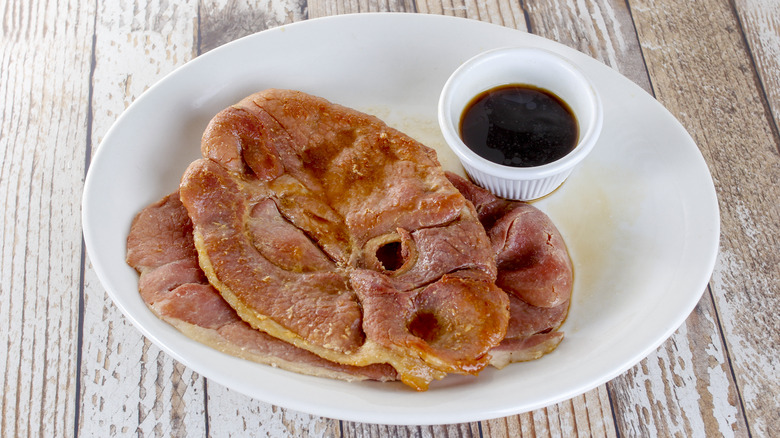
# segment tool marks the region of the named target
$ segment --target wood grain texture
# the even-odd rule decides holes
[[[308,18],[315,18],[333,15],[339,15],[353,13],[392,12],[416,12],[413,2],[409,0],[315,0],[307,2],[308,12]]]
[[[674,436],[707,436],[721,430],[746,432],[745,423],[741,421],[742,411],[735,394],[737,390],[723,352],[718,325],[703,323],[717,318],[710,295],[706,293],[696,312],[707,313],[694,323],[690,321],[673,335],[659,350],[623,375],[608,384],[614,399],[614,414],[620,431],[629,435]],[[584,52],[612,67],[652,94],[654,90],[647,73],[628,2],[603,0],[585,3],[568,0],[551,0],[531,3],[528,13],[533,32],[558,41]],[[718,417],[728,424],[716,424],[711,414],[719,410]],[[608,39],[599,45],[593,43],[604,38]],[[673,421],[669,421],[670,411],[673,411]],[[699,398],[700,391],[708,396]],[[559,12],[550,15],[551,10]]]
[[[721,219],[721,239],[720,252],[710,285],[719,322],[725,336],[728,359],[733,368],[749,432],[758,436],[770,436],[780,424],[780,367],[778,349],[780,337],[780,320],[774,315],[780,300],[780,227],[780,212],[777,201],[780,197],[780,159],[777,133],[766,109],[767,103],[739,26],[739,18],[728,2],[713,0],[691,3],[686,1],[666,0],[661,7],[641,1],[631,1],[632,12],[657,97],[685,126],[698,144],[712,173],[720,203]]]
[[[208,420],[210,434],[215,436],[283,437],[319,438],[340,436],[340,422],[282,408],[258,401],[217,384],[209,382],[208,391]]]
[[[477,20],[487,22],[521,30],[526,30],[526,22],[521,4],[521,2],[502,0],[476,1],[450,0],[441,1],[431,0],[421,0],[417,2],[417,10],[422,13],[452,16]]]
[[[4,3],[0,8],[0,199],[0,245],[0,335],[4,341],[0,347],[0,380],[3,390],[0,400],[0,436],[65,436],[73,433],[76,412],[80,266],[81,262],[80,203],[88,113],[89,79],[93,12],[89,6],[67,1]]]
[[[342,438],[372,438],[379,437],[412,438],[444,437],[451,438],[473,438],[481,437],[479,423],[466,423],[446,425],[428,426],[393,426],[362,423],[344,422]]]
[[[204,435],[206,428],[204,382],[202,378],[155,347],[125,318],[106,295],[88,263],[85,272],[80,414],[78,433],[83,436],[109,436],[134,435],[167,437]],[[197,8],[194,3],[142,2],[133,3],[100,2],[95,21],[95,61],[92,83],[92,151],[97,150],[106,131],[133,100],[166,74],[195,56]]]
[[[531,32],[561,43],[585,53],[620,72],[646,90],[651,91],[645,67],[630,12],[624,0],[600,0],[585,2],[574,0],[543,0],[541,1],[526,2],[527,13]]]
[[[656,352],[623,375],[610,382],[611,392],[615,401],[615,414],[620,430],[639,436],[675,436],[698,437],[723,436],[749,436],[737,390],[718,328],[712,301],[708,295],[701,301],[684,325]]]
[[[257,32],[293,22],[302,20],[306,18],[306,1],[302,0],[257,2],[246,0],[211,0],[213,1],[200,1],[198,19],[199,53],[204,53],[226,43]]]
[[[617,431],[611,417],[611,408],[606,386],[602,385],[598,388],[563,402],[541,409],[519,415],[496,419],[482,422],[482,428],[484,436],[497,437],[568,437],[581,436],[616,437]]]

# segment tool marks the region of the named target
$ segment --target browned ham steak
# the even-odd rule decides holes
[[[573,271],[571,261],[564,241],[560,233],[548,216],[538,209],[527,203],[502,199],[454,174],[448,172],[447,177],[474,205],[478,212],[480,220],[490,239],[497,258],[498,275],[497,284],[506,291],[513,294],[530,305],[540,307],[557,307],[569,301],[573,286]]]
[[[208,282],[199,265],[192,235],[192,224],[176,192],[142,210],[134,220],[128,237],[127,262],[140,272],[139,288],[142,298],[156,315],[188,336],[225,353],[304,374],[347,380],[396,380],[398,375],[390,365],[374,364],[363,367],[350,366],[331,362],[253,328],[243,321]],[[269,226],[279,237],[286,236],[285,231]]]
[[[252,328],[238,317],[236,313],[208,282],[198,263],[192,233],[192,224],[176,192],[140,211],[134,221],[128,239],[128,263],[140,272],[139,288],[142,297],[152,311],[190,337],[229,354],[300,373],[347,380],[396,380],[397,374],[391,366],[379,364],[358,367],[334,363]],[[536,359],[557,347],[563,337],[563,333],[553,331],[561,324],[568,311],[568,301],[553,308],[531,306],[510,293],[510,318],[505,339],[489,352],[491,365],[500,368],[512,362]],[[451,310],[446,303],[460,301],[440,298],[426,302],[413,302],[419,295],[410,293],[407,301],[397,301],[392,294],[384,294],[389,278],[364,270],[353,280],[368,282],[359,290],[387,298],[385,303],[375,300],[369,302],[380,307],[371,313],[377,315],[377,322],[369,327],[369,331],[396,326],[391,322],[397,318],[408,318],[408,311],[419,307],[424,309],[410,325],[410,332],[423,340],[434,336],[436,327],[429,322],[434,315],[445,321]],[[300,254],[312,251],[305,241],[299,241],[301,232],[278,218],[278,213],[271,212],[269,220],[261,222],[273,236],[278,247],[300,245]],[[467,194],[482,190],[455,175],[448,175]],[[317,256],[311,256],[311,264],[326,263]],[[416,341],[414,336],[403,333],[411,343]],[[473,311],[481,312],[477,302]],[[283,261],[288,266],[299,264]],[[447,294],[445,287],[438,294]],[[481,193],[487,197],[493,197],[488,193]]]
[[[303,93],[284,90],[269,90],[250,96],[215,116],[204,134],[202,148],[204,158],[191,164],[180,185],[181,198],[194,224],[194,239],[202,269],[225,300],[253,327],[333,361],[353,365],[388,363],[395,367],[404,383],[421,390],[446,373],[477,373],[491,360],[488,352],[504,339],[509,321],[508,296],[496,286],[495,254],[473,207],[446,178],[433,151],[372,117]]]
[[[541,211],[527,203],[502,199],[455,174],[447,173],[449,180],[475,205],[482,223],[491,241],[497,257],[498,273],[496,283],[509,294],[511,318],[506,336],[500,345],[491,351],[491,365],[501,368],[509,363],[536,359],[554,350],[563,339],[563,333],[556,331],[567,317],[573,285],[573,271],[571,261],[562,236],[550,219]]]
[[[555,349],[564,336],[556,331],[567,315],[572,283],[571,265],[563,240],[547,216],[528,204],[503,200],[457,176],[444,174],[431,150],[369,116],[302,93],[272,89],[241,101],[214,117],[203,137],[203,159],[193,163],[183,177],[180,196],[176,193],[145,209],[135,220],[128,240],[128,262],[140,272],[139,290],[151,310],[189,336],[229,354],[307,374],[344,379],[401,380],[418,390],[449,373],[476,373],[489,363],[500,368],[511,362],[535,359]]]

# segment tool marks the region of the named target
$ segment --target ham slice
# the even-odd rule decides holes
[[[363,367],[350,366],[332,362],[255,329],[239,318],[237,314],[208,282],[198,263],[198,257],[192,236],[192,223],[179,198],[179,193],[175,192],[141,211],[133,221],[127,241],[127,262],[140,273],[139,285],[140,293],[146,304],[158,317],[172,325],[189,337],[225,353],[261,363],[304,374],[347,380],[371,380],[388,381],[397,379],[397,374],[391,366],[384,364],[375,364]]]
[[[573,285],[573,267],[563,237],[548,216],[540,210],[525,202],[505,200],[453,173],[448,172],[447,177],[476,208],[480,220],[491,241],[497,259],[498,273],[496,282],[510,297],[510,321],[506,336],[500,345],[490,351],[491,365],[501,368],[509,363],[536,359],[554,350],[563,339],[563,333],[556,331],[567,317]]]
[[[127,262],[140,272],[139,291],[152,311],[187,335],[226,353],[302,373],[348,380],[400,380],[419,391],[448,373],[476,374],[488,364],[500,368],[512,362],[535,359],[555,349],[564,336],[556,331],[567,316],[572,284],[571,264],[561,235],[545,214],[526,203],[502,200],[458,176],[442,172],[433,151],[367,115],[306,94],[283,90],[269,90],[251,96],[215,116],[203,136],[202,151],[205,158],[193,163],[182,178],[181,190],[144,209],[134,220],[128,240]]]
[[[509,320],[508,297],[496,284],[495,254],[471,203],[448,181],[432,150],[370,116],[304,93],[286,90],[267,90],[248,97],[219,113],[206,129],[202,143],[203,159],[193,162],[182,178],[179,195],[194,224],[194,239],[201,266],[209,280],[241,318],[257,329],[337,363],[361,366],[377,363],[391,363],[403,382],[419,390],[448,373],[475,374],[489,364],[488,352],[504,339]],[[265,230],[269,223],[282,230],[302,245],[276,247],[277,236]],[[447,313],[431,310],[446,306]]]
[[[198,263],[192,235],[192,224],[176,192],[147,207],[135,217],[128,238],[128,263],[140,272],[139,287],[141,296],[155,314],[190,337],[225,353],[299,373],[350,381],[361,380],[393,381],[397,379],[397,372],[389,365],[374,365],[358,367],[331,362],[253,328],[239,318],[237,314],[208,282]],[[565,318],[568,311],[568,301],[553,308],[532,306],[510,293],[510,318],[505,339],[489,352],[490,364],[501,369],[509,363],[536,359],[556,348],[563,338],[563,333],[555,331]],[[433,327],[426,316],[419,316],[410,330],[424,339],[433,335]],[[294,230],[286,230],[269,225],[281,245],[288,245],[300,237]],[[447,174],[466,194],[481,189],[455,175]],[[425,306],[430,313],[446,314],[448,310],[446,305],[435,301]],[[392,303],[380,308],[389,320],[396,318],[400,308]],[[382,285],[373,284],[359,289],[382,296]],[[385,277],[369,276],[364,281],[390,281]]]

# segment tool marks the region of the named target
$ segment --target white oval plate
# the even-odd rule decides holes
[[[105,136],[89,168],[83,198],[83,227],[87,250],[98,277],[118,307],[155,344],[203,376],[268,403],[321,416],[354,421],[390,424],[439,424],[475,421],[526,412],[574,397],[616,377],[654,351],[683,323],[704,292],[714,265],[719,235],[719,213],[712,179],[696,145],[674,117],[640,87],[604,65],[563,45],[523,32],[475,21],[439,16],[407,14],[363,14],[316,19],[272,29],[229,43],[184,65],[144,93],[126,111]],[[137,292],[137,273],[125,264],[125,240],[132,218],[141,208],[174,190],[186,166],[199,156],[199,138],[211,116],[250,93],[270,87],[299,89],[374,114],[438,150],[444,166],[455,170],[459,166],[441,137],[436,122],[436,102],[445,80],[460,63],[484,50],[505,46],[535,46],[558,52],[576,62],[594,82],[605,103],[604,129],[594,152],[557,192],[537,203],[560,227],[575,263],[575,288],[569,317],[563,327],[567,337],[556,351],[538,361],[511,365],[503,370],[487,369],[477,377],[451,376],[432,385],[429,391],[419,394],[398,383],[350,383],[298,375],[224,355],[189,339],[150,313]]]

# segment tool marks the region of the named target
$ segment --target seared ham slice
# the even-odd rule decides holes
[[[472,206],[448,180],[431,149],[382,123],[379,119],[301,92],[282,90],[267,90],[248,97],[216,115],[204,133],[201,159],[191,164],[181,180],[180,195],[194,225],[194,239],[201,266],[210,282],[250,326],[332,361],[351,365],[392,364],[402,381],[420,391],[447,373],[476,374],[489,363],[488,352],[504,339],[509,319],[508,296],[496,286],[495,254]],[[297,245],[275,249],[286,254],[268,254],[276,238],[255,223],[267,223],[269,214],[288,223],[281,228],[301,230],[298,239],[308,250],[297,252]],[[446,304],[447,314],[431,310],[435,303]]]
[[[490,239],[497,258],[498,275],[497,284],[508,292],[514,294],[527,303],[539,307],[557,307],[569,301],[573,287],[573,271],[571,261],[561,234],[547,215],[530,204],[519,201],[512,201],[496,197],[490,192],[471,183],[455,174],[448,172],[447,177],[475,206],[482,224]]]
[[[447,177],[474,206],[490,239],[497,258],[498,273],[496,282],[510,297],[510,321],[506,336],[500,345],[490,351],[491,365],[500,368],[509,363],[536,359],[554,350],[563,339],[563,333],[556,331],[567,317],[573,285],[573,271],[570,258],[561,234],[546,214],[529,204],[523,202],[505,200],[455,174],[447,172]]]
[[[139,287],[142,298],[154,313],[189,337],[228,354],[299,373],[351,381],[368,379],[382,381],[397,380],[397,373],[390,365],[377,364],[361,367],[340,364],[325,360],[309,352],[254,329],[240,318],[221,296],[208,282],[199,265],[192,235],[192,224],[181,202],[177,191],[141,211],[134,220],[128,237],[127,262],[140,273]]]
[[[179,190],[138,213],[128,237],[127,262],[140,273],[139,294],[155,314],[190,337],[231,355],[305,374],[349,380],[400,380],[419,391],[448,373],[477,374],[488,364],[500,368],[512,362],[535,359],[555,349],[564,337],[557,330],[567,316],[573,281],[571,263],[560,233],[545,214],[527,203],[503,200],[440,167],[434,152],[375,118],[303,93],[284,90],[268,90],[251,96],[219,113],[209,124],[202,141],[203,158],[192,163],[183,176]]]
[[[378,364],[362,367],[349,366],[328,361],[255,329],[245,323],[209,283],[199,266],[192,236],[192,224],[176,192],[143,209],[134,220],[128,239],[128,263],[140,272],[139,287],[141,296],[155,314],[190,337],[225,353],[257,362],[304,374],[347,380],[368,380],[391,381],[397,379],[397,373],[391,366]],[[509,294],[510,318],[506,335],[500,344],[489,351],[490,364],[500,369],[510,363],[536,359],[556,348],[563,338],[563,333],[555,331],[566,317],[568,310],[568,301],[552,308],[532,306],[513,294]],[[275,223],[278,219],[272,219],[267,227],[279,241],[279,245],[292,245],[299,234]],[[440,294],[438,299],[426,305],[431,314],[444,314],[446,319],[448,297]],[[415,323],[412,331],[422,338],[430,337],[432,326],[426,324],[426,317],[419,317]],[[483,190],[457,176],[447,174],[466,195]],[[387,321],[398,317],[404,312],[393,302],[383,307]],[[367,294],[382,295],[382,286],[374,284],[355,288]],[[368,277],[364,281],[388,282],[388,279],[363,271]],[[382,318],[368,325],[368,331],[381,329]],[[483,197],[493,197],[488,193],[482,193]],[[300,251],[307,251],[305,243]]]

